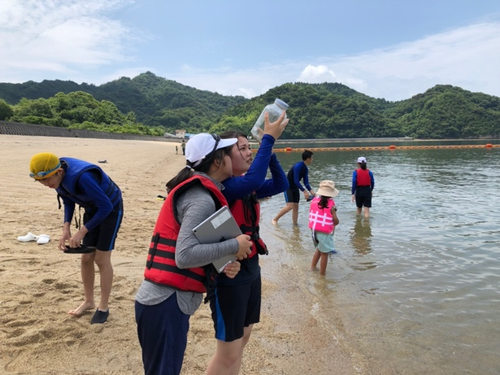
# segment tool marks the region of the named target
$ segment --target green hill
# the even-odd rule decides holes
[[[0,83],[0,118],[21,122],[34,121],[48,125],[85,128],[89,126],[106,131],[123,131],[124,124],[133,125],[134,131],[147,131],[148,127],[159,129],[154,133],[159,135],[162,131],[173,132],[177,129],[184,129],[192,133],[203,131],[220,132],[231,128],[248,132],[264,106],[279,97],[290,105],[287,115],[291,120],[282,138],[337,138],[370,137],[461,138],[500,137],[500,98],[482,93],[474,93],[449,85],[438,85],[407,100],[392,102],[367,96],[339,83],[308,84],[304,83],[288,83],[274,88],[262,95],[249,100],[239,96],[225,96],[215,93],[196,89],[146,72],[132,79],[123,78],[98,86],[57,80],[37,83],[31,81],[21,84]],[[72,110],[61,108],[61,103],[70,101]]]

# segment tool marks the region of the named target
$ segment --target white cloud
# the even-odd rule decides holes
[[[311,83],[320,83],[335,80],[335,73],[326,66],[324,65],[312,66],[314,65],[308,65],[300,74],[298,81],[302,82]]]
[[[158,75],[186,85],[227,95],[242,95],[249,98],[262,94],[271,88],[290,82],[339,82],[370,96],[392,100],[406,99],[439,84],[451,84],[470,90],[500,96],[500,21],[485,22],[451,30],[404,43],[351,56],[336,57],[319,55],[316,59],[261,63],[250,68],[240,69],[227,65],[208,70],[203,68],[204,61],[192,61],[173,70],[168,55],[156,54],[158,61],[147,55],[134,56],[130,45],[147,38],[143,32],[131,29],[111,16],[112,12],[135,2],[133,0],[0,0],[0,82],[24,82],[28,80],[62,79],[99,84],[124,76],[133,77],[148,70]]]
[[[352,88],[361,90],[368,95],[395,100],[403,99],[424,91],[437,84],[449,84],[459,86],[470,91],[480,91],[490,94],[500,96],[500,23],[488,23],[474,25],[427,37],[414,42],[404,43],[390,48],[377,50],[331,62],[329,66],[337,72],[338,80],[348,85],[347,81],[353,79],[360,79],[359,85],[351,80]]]
[[[242,95],[249,97],[260,95],[270,88],[289,82],[307,82],[311,83],[330,82],[340,82],[358,91],[374,97],[390,100],[402,100],[424,91],[438,84],[450,84],[469,90],[500,96],[500,23],[493,22],[473,25],[448,31],[411,42],[404,43],[387,48],[369,51],[360,55],[337,58],[323,57],[316,62],[295,62],[263,66],[255,69],[240,70],[227,68],[217,71],[189,70],[189,74],[178,74],[176,80],[198,88],[217,92],[227,95]]]
[[[16,82],[18,77],[24,77],[27,71],[32,71],[46,78],[53,75],[65,76],[69,74],[78,75],[77,71],[82,68],[95,67],[127,60],[123,47],[124,41],[132,36],[129,30],[119,22],[103,16],[104,12],[128,4],[131,0],[108,0],[104,1],[88,0],[59,0],[45,1],[31,0],[25,1],[3,0],[0,12],[0,50],[3,51],[0,61],[0,81]]]

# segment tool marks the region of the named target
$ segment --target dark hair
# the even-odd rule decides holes
[[[321,210],[322,209],[328,208],[328,205],[330,197],[325,196],[321,196],[320,201],[318,204],[318,206]]]
[[[357,163],[360,165],[360,166],[362,170],[366,170],[367,169],[367,165],[366,162]]]
[[[235,138],[244,137],[242,138],[247,138],[246,134],[240,131],[236,130],[228,130],[230,131],[226,131],[219,135],[221,139]]]
[[[195,166],[191,165],[195,163],[186,162],[186,167],[180,170],[176,176],[166,183],[166,189],[168,193],[178,185],[186,180],[192,176],[194,171],[200,172],[208,174],[210,168],[214,161],[222,162],[225,155],[229,155],[233,145],[213,151],[209,154],[203,159],[199,165]],[[214,138],[216,137],[214,134]]]
[[[305,150],[302,154],[302,160],[304,161],[312,157],[313,156],[313,152],[309,150]]]

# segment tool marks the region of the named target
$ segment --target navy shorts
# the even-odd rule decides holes
[[[373,205],[371,204],[372,200],[372,196],[371,187],[369,186],[358,186],[356,189],[355,199],[356,201],[356,205],[358,208],[362,208],[363,206],[369,208]]]
[[[120,203],[116,205],[112,212],[107,216],[101,224],[89,231],[83,238],[83,245],[88,246],[94,246],[101,251],[109,251],[114,249],[116,237],[122,221],[123,215],[123,201],[120,201]],[[85,212],[83,219],[84,224],[88,222],[94,215]]]
[[[299,203],[300,199],[300,192],[298,188],[290,188],[286,190],[284,194],[285,195],[285,199],[287,203]]]
[[[180,374],[187,342],[190,315],[186,315],[180,310],[177,300],[177,293],[173,293],[167,300],[155,305],[143,305],[135,300],[135,313],[138,337],[142,350],[142,357],[145,375],[170,374],[168,375]]]
[[[257,279],[248,283],[236,285],[216,285],[215,291],[210,300],[210,304],[215,332],[215,338],[222,341],[229,342],[242,338],[244,333],[244,328],[256,323],[260,322],[261,296],[261,278],[260,275]]]

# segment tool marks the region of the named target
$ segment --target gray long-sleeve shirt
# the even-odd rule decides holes
[[[237,253],[239,247],[237,239],[230,239],[216,244],[200,244],[192,232],[194,228],[216,211],[215,203],[210,195],[204,188],[197,186],[179,195],[176,204],[181,224],[176,246],[175,257],[176,263],[179,268],[191,268],[205,265],[224,256]],[[160,285],[144,280],[139,288],[136,297],[136,301],[145,305],[155,305],[164,301],[174,293],[177,293],[177,301],[182,312],[191,316],[202,302],[202,293],[180,291],[165,285]],[[219,182],[212,180],[220,189],[224,188]],[[207,175],[196,173],[207,177]]]

